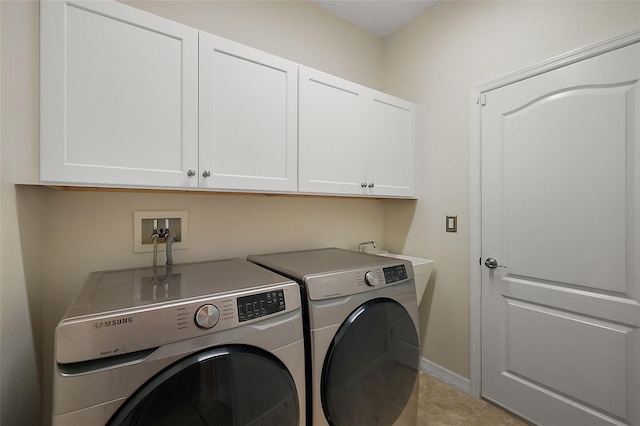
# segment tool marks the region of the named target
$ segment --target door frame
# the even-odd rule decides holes
[[[470,394],[475,397],[480,397],[482,388],[481,356],[482,352],[481,331],[481,321],[482,307],[481,303],[482,275],[482,227],[481,216],[482,210],[481,125],[481,108],[485,101],[485,97],[487,92],[569,65],[606,53],[640,42],[640,27],[623,34],[592,45],[563,54],[525,69],[509,74],[505,76],[476,86],[471,89],[470,106],[471,104],[470,137],[470,254],[469,260],[470,314]]]

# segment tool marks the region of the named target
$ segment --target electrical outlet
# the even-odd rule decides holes
[[[152,236],[153,232],[154,220],[157,224],[157,232],[160,236],[158,239],[158,251],[165,251],[166,243],[166,238],[162,237],[166,234],[166,225],[168,222],[169,228],[169,233],[176,233],[176,239],[172,247],[174,250],[187,249],[187,243],[188,230],[187,223],[188,215],[186,211],[145,211],[143,212],[134,212],[134,253],[141,253],[153,251],[153,241]]]

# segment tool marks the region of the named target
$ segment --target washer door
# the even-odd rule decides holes
[[[338,330],[330,347],[323,368],[321,383],[322,403],[326,418],[331,425],[342,426],[348,425],[387,426],[392,425],[399,417],[410,399],[418,373],[419,355],[419,343],[416,328],[410,316],[403,306],[390,299],[374,299],[362,305],[351,314]]]
[[[108,424],[123,426],[138,425],[171,426],[180,425],[189,426],[220,425],[225,426],[252,425],[299,426],[299,406],[296,389],[292,376],[281,361],[271,354],[259,348],[237,345],[212,349],[192,355],[179,361],[152,378],[120,407]]]

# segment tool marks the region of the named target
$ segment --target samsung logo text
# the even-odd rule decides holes
[[[98,329],[115,326],[127,324],[133,322],[133,317],[124,317],[126,318],[121,318],[117,319],[104,321],[100,322],[97,322],[93,324],[94,329]]]

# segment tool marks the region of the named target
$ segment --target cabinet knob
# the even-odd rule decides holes
[[[210,171],[205,171],[202,173],[203,177],[207,178],[210,177],[211,174]]]
[[[367,186],[367,184],[368,183],[365,182],[361,183],[361,187],[364,188],[368,187]]]
[[[196,175],[196,174],[195,170],[190,169],[189,171],[188,169],[187,175],[190,177],[192,177]]]
[[[374,188],[375,184],[374,186],[374,183],[371,183],[369,184],[368,185],[369,188]]]

